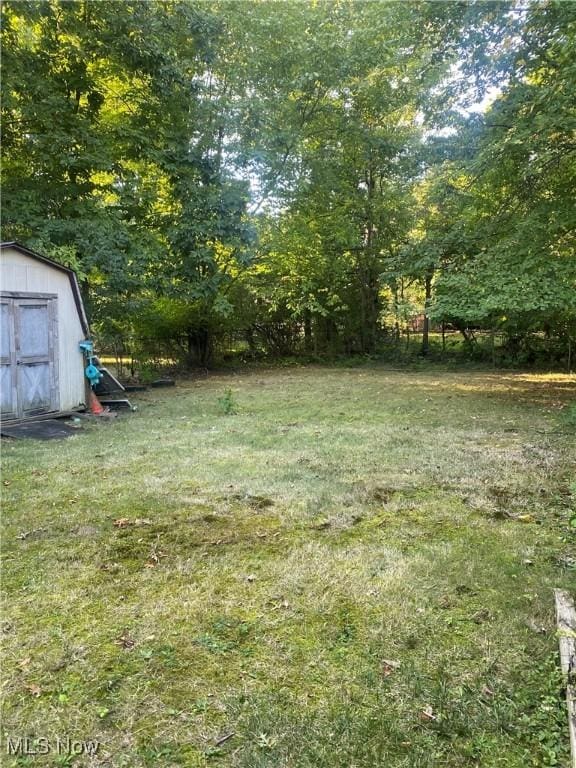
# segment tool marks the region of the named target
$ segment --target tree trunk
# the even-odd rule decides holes
[[[187,365],[192,368],[197,366],[206,367],[209,363],[211,359],[213,350],[213,340],[209,328],[196,328],[188,331],[187,338],[188,356]]]
[[[393,288],[394,312],[394,330],[393,335],[395,346],[398,346],[400,339],[400,326],[398,312],[399,297],[398,286],[396,281],[394,281]]]
[[[425,277],[425,303],[424,312],[423,329],[421,353],[423,356],[427,356],[430,348],[429,343],[429,330],[430,326],[429,315],[428,315],[431,297],[431,290],[433,271],[429,270]]]
[[[491,341],[491,355],[492,365],[494,369],[496,366],[496,360],[495,343],[496,329],[492,327],[490,339]]]
[[[361,318],[360,339],[362,352],[370,354],[376,350],[379,328],[378,324],[380,312],[379,281],[378,269],[374,253],[374,241],[376,232],[372,210],[372,200],[374,196],[375,182],[373,171],[370,167],[366,172],[365,176],[368,192],[368,202],[367,206],[364,239],[364,248],[360,258],[359,266],[360,278]]]
[[[304,349],[306,354],[310,354],[312,351],[312,330],[311,315],[310,310],[306,309],[304,312]]]

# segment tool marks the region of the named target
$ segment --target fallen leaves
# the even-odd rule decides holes
[[[528,628],[533,632],[537,634],[546,635],[547,633],[547,628],[532,618],[528,618],[525,623]]]
[[[472,615],[472,620],[477,624],[481,624],[487,621],[492,617],[488,609],[482,608]]]
[[[42,528],[35,528],[37,529],[32,529],[28,531],[23,531],[18,534],[17,534],[16,538],[19,540],[25,540],[29,537],[42,532],[46,529]]]
[[[560,555],[556,558],[557,564],[562,567],[572,570],[576,569],[576,558],[570,554],[565,553]]]
[[[437,720],[438,716],[434,712],[431,706],[429,705],[420,711],[419,715],[419,719],[423,722],[432,722]]]
[[[160,558],[165,557],[165,553],[160,552],[150,557],[150,558],[144,565],[145,568],[150,569],[156,568],[160,563]]]
[[[519,522],[528,523],[532,523],[536,521],[534,516],[530,514],[521,514],[519,515],[513,516],[512,520],[513,519]]]
[[[130,650],[134,648],[136,644],[136,642],[129,634],[128,630],[124,630],[124,632],[113,642],[121,647],[126,650]]]
[[[400,662],[392,660],[388,660],[384,659],[381,663],[381,672],[383,677],[388,677],[394,673],[400,666]]]
[[[152,548],[148,560],[145,565],[146,568],[153,568],[157,567],[160,563],[161,559],[167,557],[167,554],[162,550],[158,546],[159,542],[157,541],[155,545]]]
[[[134,519],[126,518],[119,518],[113,521],[113,526],[119,528],[126,528],[131,526],[138,527],[150,525],[152,524],[152,521],[146,518],[138,518]]]
[[[101,571],[105,571],[114,573],[120,570],[120,564],[115,562],[111,562],[109,563],[102,563],[98,566]]]
[[[222,745],[235,736],[235,732],[233,731],[220,736],[215,742],[215,747],[218,747]]]
[[[271,606],[271,610],[288,609],[291,607],[290,604],[282,594],[278,596],[274,596],[268,601]]]

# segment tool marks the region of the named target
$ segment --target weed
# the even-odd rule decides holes
[[[564,424],[570,427],[576,428],[576,402],[572,402],[567,405],[562,412],[561,417]]]
[[[231,388],[227,388],[222,396],[218,398],[218,403],[223,414],[226,415],[236,415],[238,412],[238,405],[232,390]]]

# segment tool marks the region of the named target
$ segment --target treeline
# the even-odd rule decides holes
[[[139,345],[139,354],[163,347],[168,355],[189,366],[208,364],[226,337],[253,354],[381,354],[405,348],[401,340],[417,325],[421,330],[420,353],[430,352],[430,330],[455,330],[471,355],[481,337],[493,359],[496,351],[523,364],[545,359],[552,365],[571,367],[576,343],[576,3],[288,2],[26,2],[3,2],[2,239],[15,239],[77,269],[86,296],[94,330],[104,344]]]

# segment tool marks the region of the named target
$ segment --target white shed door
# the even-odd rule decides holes
[[[0,390],[1,412],[2,418],[15,418],[17,414],[16,369],[14,331],[13,301],[1,299],[0,308]]]
[[[55,320],[56,300],[43,298],[2,299],[2,411],[4,418],[32,416],[58,409],[58,395],[56,385],[55,356]]]

